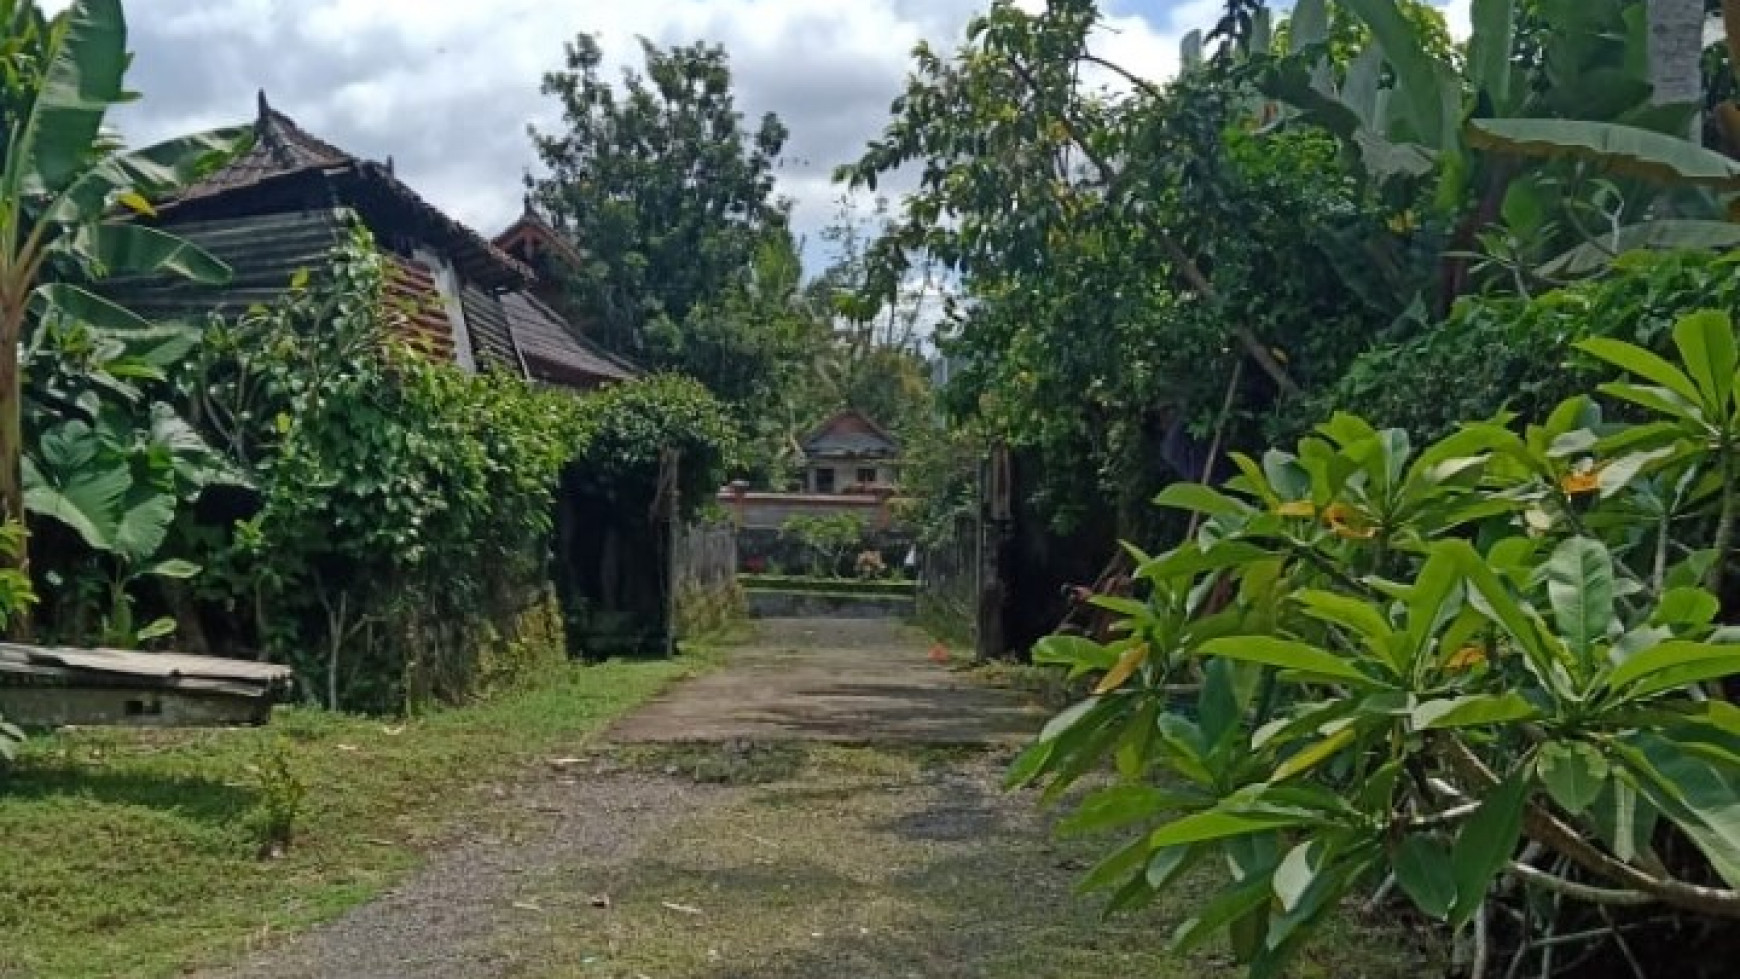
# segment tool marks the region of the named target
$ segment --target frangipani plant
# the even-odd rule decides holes
[[[1088,875],[1087,887],[1114,889],[1113,909],[1142,903],[1188,868],[1216,856],[1231,869],[1224,886],[1175,937],[1185,948],[1224,928],[1254,976],[1275,975],[1341,899],[1390,878],[1421,912],[1455,926],[1481,926],[1501,877],[1575,901],[1622,905],[1658,903],[1697,914],[1740,919],[1740,710],[1703,689],[1740,673],[1740,631],[1720,624],[1719,576],[1683,503],[1664,521],[1664,496],[1727,501],[1734,491],[1729,453],[1736,381],[1731,333],[1703,313],[1679,324],[1680,366],[1602,341],[1585,348],[1655,381],[1651,391],[1622,381],[1601,390],[1668,416],[1632,426],[1604,421],[1590,398],[1576,398],[1520,434],[1501,420],[1476,423],[1416,453],[1406,436],[1339,415],[1291,452],[1236,459],[1241,473],[1220,489],[1179,483],[1158,499],[1202,516],[1199,533],[1172,552],[1139,556],[1137,597],[1098,600],[1122,618],[1121,639],[1051,638],[1037,648],[1035,659],[1101,675],[1092,697],[1059,716],[1015,765],[1010,781],[1046,783],[1049,797],[1110,763],[1117,781],[1086,796],[1065,829],[1140,831]],[[1663,832],[1688,840],[1704,868],[1668,869]],[[1732,534],[1732,509],[1719,503],[1715,535]]]

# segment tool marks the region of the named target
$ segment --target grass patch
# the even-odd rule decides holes
[[[1072,893],[1082,873],[1108,847],[1105,840],[1054,840],[1032,794],[1006,795],[997,786],[1005,759],[984,752],[812,747],[802,750],[789,778],[732,789],[659,831],[658,838],[626,858],[566,863],[527,883],[522,897],[545,911],[497,938],[507,975],[527,979],[657,976],[673,979],[853,977],[867,979],[970,975],[982,979],[1079,979],[1086,976],[1146,976],[1155,979],[1233,979],[1244,974],[1221,947],[1176,956],[1164,948],[1173,929],[1202,906],[1212,881],[1204,875],[1170,891],[1152,909],[1102,922],[1099,901]],[[1331,924],[1292,974],[1301,979],[1398,979],[1443,973],[1438,951],[1405,929],[1361,923],[1349,917]]]
[[[543,686],[401,723],[300,709],[281,709],[268,729],[155,732],[83,730],[31,741],[0,790],[0,976],[165,976],[231,957],[263,938],[307,927],[376,896],[403,876],[466,813],[488,805],[488,780],[511,777],[534,760],[575,750],[608,722],[714,658],[709,645],[700,657],[565,667]],[[252,767],[279,751],[306,792],[289,854],[279,861],[258,859],[261,782]]]

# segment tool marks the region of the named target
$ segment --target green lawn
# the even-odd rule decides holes
[[[267,729],[196,732],[79,731],[33,741],[0,788],[0,976],[164,976],[231,956],[274,933],[306,927],[377,895],[409,871],[467,810],[486,805],[490,795],[476,787],[554,753],[572,751],[605,724],[697,667],[693,659],[567,667],[543,686],[403,723],[298,709],[281,710]],[[260,780],[252,766],[281,749],[306,790],[294,848],[282,859],[259,859]]]

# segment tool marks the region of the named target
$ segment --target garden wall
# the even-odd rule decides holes
[[[842,513],[855,514],[870,530],[885,530],[895,525],[894,499],[886,494],[818,494],[751,492],[741,487],[733,486],[719,490],[717,501],[739,529],[778,530],[793,516],[830,516]]]
[[[896,517],[898,501],[883,494],[796,494],[748,492],[734,486],[720,491],[717,499],[735,527],[737,569],[744,572],[783,574],[804,572],[812,559],[804,543],[783,530],[790,518],[849,514],[858,518],[866,529],[866,545],[880,554],[887,569],[901,572],[916,543],[912,531]]]

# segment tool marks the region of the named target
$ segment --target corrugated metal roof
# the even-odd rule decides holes
[[[525,357],[529,372],[537,379],[560,384],[596,384],[629,379],[640,373],[634,366],[603,351],[576,334],[557,313],[528,293],[508,293],[500,297],[514,340]]]

